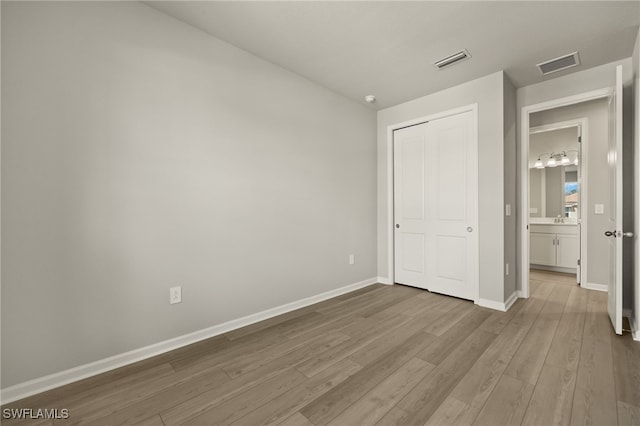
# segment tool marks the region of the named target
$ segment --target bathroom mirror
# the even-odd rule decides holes
[[[580,209],[579,169],[580,165],[578,135],[578,127],[573,127],[545,130],[532,129],[530,136],[529,192],[530,218],[578,218]]]

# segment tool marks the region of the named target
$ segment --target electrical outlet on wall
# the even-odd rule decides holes
[[[171,287],[170,290],[170,304],[172,304],[181,303],[182,299],[181,290],[181,286],[177,286],[175,287]]]

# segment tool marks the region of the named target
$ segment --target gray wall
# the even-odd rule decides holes
[[[608,280],[608,246],[606,238],[602,235],[608,228],[608,220],[610,208],[609,201],[609,181],[607,157],[608,143],[608,102],[605,98],[579,104],[531,114],[530,121],[531,126],[538,126],[587,117],[588,137],[586,160],[582,162],[582,170],[587,176],[587,205],[582,205],[582,215],[587,218],[587,279],[589,283],[598,284],[606,284]],[[557,212],[562,210],[559,204],[562,198],[560,185],[556,183],[561,181],[560,171],[562,167],[546,168],[547,196],[547,217],[557,216]],[[605,214],[597,216],[594,212],[595,204],[605,204]],[[554,172],[558,175],[553,177]]]
[[[480,297],[500,303],[504,301],[504,198],[503,189],[505,177],[503,167],[495,167],[504,163],[504,125],[503,72],[498,72],[482,78],[439,92],[410,101],[378,112],[378,275],[391,280],[388,264],[388,250],[393,242],[388,240],[388,209],[392,201],[388,196],[389,170],[387,166],[388,158],[387,130],[388,126],[478,102],[479,126],[479,224],[480,264]]]
[[[626,85],[630,85],[632,78],[632,62],[629,58],[571,74],[555,78],[539,83],[517,89],[518,126],[521,130],[521,111],[523,107],[596,90],[615,86],[615,67],[622,64],[624,68],[623,78]],[[520,247],[522,236],[522,225],[518,215],[518,247]],[[601,283],[607,282],[605,280],[598,282],[591,279],[602,279],[598,275],[588,278],[589,282]],[[624,114],[624,119],[628,122],[632,118],[627,107]],[[521,147],[521,133],[519,129],[517,147]],[[521,175],[522,171],[518,168],[518,181],[521,182]],[[519,275],[518,288],[521,291],[522,283]],[[518,148],[518,159],[521,154]],[[591,207],[593,200],[589,200]]]
[[[376,157],[375,112],[136,2],[2,2],[2,265],[2,388],[81,365],[374,277],[376,273]],[[183,304],[168,305],[168,288],[177,284],[183,287]],[[348,266],[348,254],[355,254],[356,265]]]
[[[503,85],[504,146],[504,203],[511,205],[511,216],[507,216],[503,207],[504,227],[504,265],[509,264],[509,275],[505,276],[504,289],[504,299],[505,301],[516,292],[517,266],[517,249],[516,245],[517,219],[517,205],[516,172],[518,162],[516,155],[516,91],[515,87],[506,75],[504,75]]]

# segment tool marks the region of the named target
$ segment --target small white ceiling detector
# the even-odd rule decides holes
[[[368,95],[364,97],[365,101],[370,104],[375,102],[376,101],[376,97],[373,95]]]

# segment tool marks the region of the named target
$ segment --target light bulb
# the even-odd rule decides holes
[[[565,153],[561,160],[561,165],[565,166],[570,164],[570,161],[568,157],[567,157]]]
[[[534,165],[535,168],[539,169],[543,169],[544,167],[544,165],[540,158],[538,158]]]
[[[546,166],[549,167],[556,167],[557,165],[555,158],[552,157],[551,156],[547,162]]]

